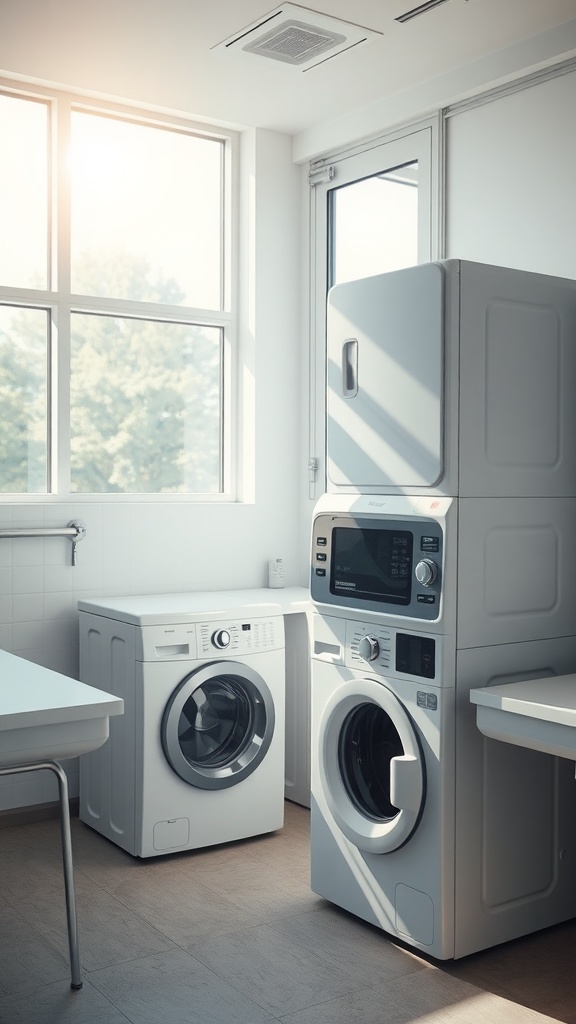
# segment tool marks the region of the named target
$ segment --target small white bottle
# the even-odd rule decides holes
[[[269,561],[268,566],[268,584],[269,588],[283,588],[285,584],[285,575],[283,562],[283,558],[277,558]]]

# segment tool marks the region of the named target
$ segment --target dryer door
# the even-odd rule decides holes
[[[392,852],[406,843],[418,825],[424,805],[426,788],[425,763],[417,732],[406,710],[394,693],[379,681],[366,679],[346,683],[338,688],[326,705],[319,727],[319,764],[321,785],[328,807],[341,831],[359,849],[374,853]]]
[[[186,677],[172,694],[165,708],[161,729],[162,748],[171,768],[187,783],[198,788],[215,790],[233,786],[249,776],[262,761],[270,745],[274,730],[275,716],[273,699],[268,687],[260,675],[247,666],[237,662],[222,661],[204,665]]]

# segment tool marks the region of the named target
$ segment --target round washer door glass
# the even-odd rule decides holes
[[[381,706],[371,703],[362,703],[348,713],[342,725],[339,738],[338,756],[342,781],[351,801],[363,815],[376,822],[391,820],[399,813],[399,808],[392,803],[391,790],[391,766],[394,758],[403,757],[405,753],[401,738],[391,716]]]
[[[186,677],[172,694],[163,714],[161,736],[164,753],[173,770],[188,784],[205,789],[222,789],[236,784],[249,776],[263,760],[273,736],[275,721],[274,703],[269,689],[262,677],[247,666],[236,662],[219,662],[204,666]]]
[[[368,852],[385,853],[398,849],[406,843],[418,825],[424,807],[426,792],[425,762],[417,732],[406,710],[394,693],[379,681],[365,679],[346,683],[336,689],[326,704],[319,726],[318,765],[323,796],[336,823],[345,836],[358,848]]]

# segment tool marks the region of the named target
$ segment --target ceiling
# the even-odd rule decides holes
[[[258,55],[217,48],[218,44],[280,7],[270,0],[98,0],[0,0],[0,70],[186,112],[203,119],[239,126],[257,126],[296,135],[390,97],[399,96],[418,86],[427,95],[427,83],[531,38],[555,31],[554,45],[561,52],[563,33],[557,27],[571,21],[567,36],[573,47],[576,29],[576,0],[446,0],[434,9],[403,24],[395,20],[422,0],[310,0],[302,9],[303,21],[313,21],[313,11],[362,26],[378,34],[374,40],[356,46],[306,71]],[[429,90],[432,105],[436,99],[433,88]]]
[[[188,66],[202,96],[202,112],[246,124],[271,128],[295,134],[329,119],[349,113],[384,96],[403,91],[576,17],[576,0],[448,0],[432,10],[403,24],[394,19],[417,6],[421,0],[311,0],[303,6],[303,21],[313,21],[312,11],[359,24],[381,35],[306,71],[259,56],[211,48],[280,6],[269,0],[217,0],[203,4],[188,40],[190,48]]]

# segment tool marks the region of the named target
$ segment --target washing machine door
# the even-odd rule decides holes
[[[320,783],[329,809],[341,831],[359,849],[374,853],[386,853],[397,849],[407,842],[417,827],[423,810],[426,792],[425,761],[416,729],[406,709],[390,688],[375,679],[346,682],[336,690],[326,705],[320,723],[318,740]]]
[[[188,784],[204,789],[216,790],[233,786],[248,777],[260,764],[269,748],[274,731],[275,717],[274,703],[270,690],[260,675],[244,664],[227,660],[203,665],[184,679],[172,694],[164,711],[161,728],[162,747],[168,762],[176,773]]]

